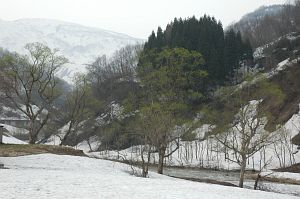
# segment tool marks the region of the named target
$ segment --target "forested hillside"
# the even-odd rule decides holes
[[[209,75],[208,82],[208,86],[224,85],[225,84],[233,81],[234,73],[235,69],[237,69],[240,61],[244,60],[251,61],[252,59],[252,49],[249,41],[245,39],[243,40],[240,33],[230,30],[225,32],[223,28],[222,23],[217,21],[214,17],[206,16],[197,19],[193,17],[186,19],[176,19],[168,25],[164,31],[159,26],[156,35],[153,31],[145,45],[145,51],[152,50],[160,51],[164,48],[169,47],[167,48],[181,47],[189,50],[196,51],[202,54],[205,61],[202,68],[207,71]]]

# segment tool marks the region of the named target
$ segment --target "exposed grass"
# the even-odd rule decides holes
[[[227,182],[220,181],[209,179],[204,179],[194,178],[182,177],[170,176],[170,177],[182,179],[196,182],[202,182],[212,184],[216,184],[226,186],[237,187],[239,187],[231,183]]]
[[[61,155],[67,155],[80,156],[84,156],[86,155],[82,152],[84,151],[74,149],[69,147],[56,146],[44,145],[33,145],[25,144],[27,145],[5,144],[1,144],[0,147],[0,157],[12,157],[28,155],[37,154],[47,153],[51,153]]]

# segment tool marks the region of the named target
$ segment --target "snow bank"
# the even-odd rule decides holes
[[[3,135],[3,143],[8,144],[28,144],[25,142],[20,140],[13,137],[9,135]]]
[[[57,130],[57,133],[50,136],[50,137],[45,143],[45,144],[50,145],[60,145],[62,138],[64,137],[68,130],[70,122],[69,122]]]
[[[264,176],[268,175],[268,177],[273,177],[277,178],[290,179],[300,181],[300,173],[283,172],[282,172],[262,172],[262,176]],[[300,187],[299,188],[300,190]]]
[[[121,198],[125,199],[128,198],[132,199],[139,198],[177,198],[197,198],[216,199],[220,198],[224,199],[257,198],[271,199],[290,198],[298,198],[292,196],[273,193],[208,184],[194,182],[177,179],[152,173],[150,173],[150,178],[142,178],[131,176],[128,172],[128,166],[123,164],[102,160],[89,158],[85,157],[61,156],[50,154],[42,154],[29,156],[0,158],[0,162],[10,169],[1,170],[1,195],[8,199],[15,199],[40,198],[38,199],[51,198],[59,199],[72,198],[76,199],[83,198],[87,199],[98,198]]]
[[[90,137],[88,141],[86,140],[83,141],[78,144],[77,144],[75,148],[81,150],[82,150],[86,153],[93,151],[94,151],[98,150],[101,144],[102,143],[98,140],[97,136],[94,136]]]
[[[5,124],[1,124],[9,133],[10,134],[12,135],[17,134],[28,134],[29,131],[25,129],[21,128],[19,128],[9,125]]]

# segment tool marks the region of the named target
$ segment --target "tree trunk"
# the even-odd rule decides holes
[[[244,178],[245,171],[246,167],[246,157],[242,157],[242,162],[240,172],[239,187],[243,188]]]
[[[37,140],[37,133],[34,131],[36,131],[35,128],[35,121],[33,120],[30,121],[29,137],[29,144],[35,144]]]
[[[141,153],[142,165],[142,177],[146,177],[148,173],[145,163],[144,156],[145,145],[144,148],[141,149]]]
[[[157,172],[160,174],[163,174],[163,169],[164,159],[166,148],[167,147],[163,147],[159,149],[159,157],[158,168]]]
[[[259,179],[260,181],[261,176],[262,175],[258,174],[255,180],[254,189],[255,190],[257,190]]]
[[[35,144],[37,140],[37,136],[32,132],[30,132],[29,135],[29,144]]]
[[[61,141],[62,142],[58,145],[62,146],[65,145],[68,138],[71,133],[73,127],[73,123],[71,120],[68,130]]]

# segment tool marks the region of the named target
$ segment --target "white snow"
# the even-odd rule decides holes
[[[150,173],[150,178],[142,178],[133,176],[128,173],[130,170],[129,166],[123,164],[102,160],[89,158],[85,157],[61,156],[50,154],[35,155],[18,157],[1,157],[0,162],[10,169],[0,169],[1,179],[0,183],[1,189],[1,196],[5,196],[5,199],[22,199],[37,198],[41,199],[48,198],[62,199],[69,198],[77,199],[81,198],[90,199],[105,198],[109,199],[116,198],[130,199],[141,198],[163,198],[167,199],[176,198],[195,198],[216,199],[220,198],[224,199],[257,198],[271,199],[292,198],[298,198],[292,196],[266,192],[208,184],[187,181],[168,177],[152,173]]]
[[[281,71],[285,70],[288,67],[292,66],[300,61],[300,57],[290,60],[289,58],[279,63],[278,64],[275,68],[268,72],[263,73],[259,74],[254,78],[250,81],[244,81],[236,86],[236,91],[241,89],[247,85],[253,85],[256,83],[265,79],[269,79],[276,75]]]
[[[291,41],[298,39],[300,37],[299,35],[295,36],[294,37],[295,32],[294,32],[287,34],[265,45],[259,47],[255,49],[255,50],[253,54],[254,59],[257,60],[264,57],[265,55],[264,56],[264,51],[271,46],[273,46],[277,43],[283,39],[285,39],[285,38]]]
[[[20,140],[15,138],[15,137],[5,134],[3,136],[3,143],[8,144],[28,144],[25,142]]]
[[[277,178],[290,179],[300,181],[300,173],[283,172],[282,172],[262,172],[262,174],[260,175],[265,176]]]
[[[2,124],[0,123],[9,133],[10,135],[19,134],[28,134],[28,130],[22,128],[18,128],[10,125],[4,124]]]
[[[58,129],[56,133],[50,136],[50,137],[46,142],[45,144],[50,145],[60,145],[62,139],[65,135],[68,130],[70,123],[69,121],[68,123],[63,126],[62,127]]]
[[[75,148],[81,150],[82,150],[86,153],[90,153],[89,152],[98,150],[100,145],[101,145],[101,142],[99,141],[97,136],[93,136],[91,137],[90,137],[88,141],[86,140],[83,141],[78,144],[77,144]],[[90,146],[88,145],[90,144]],[[89,144],[88,143],[89,141]]]

